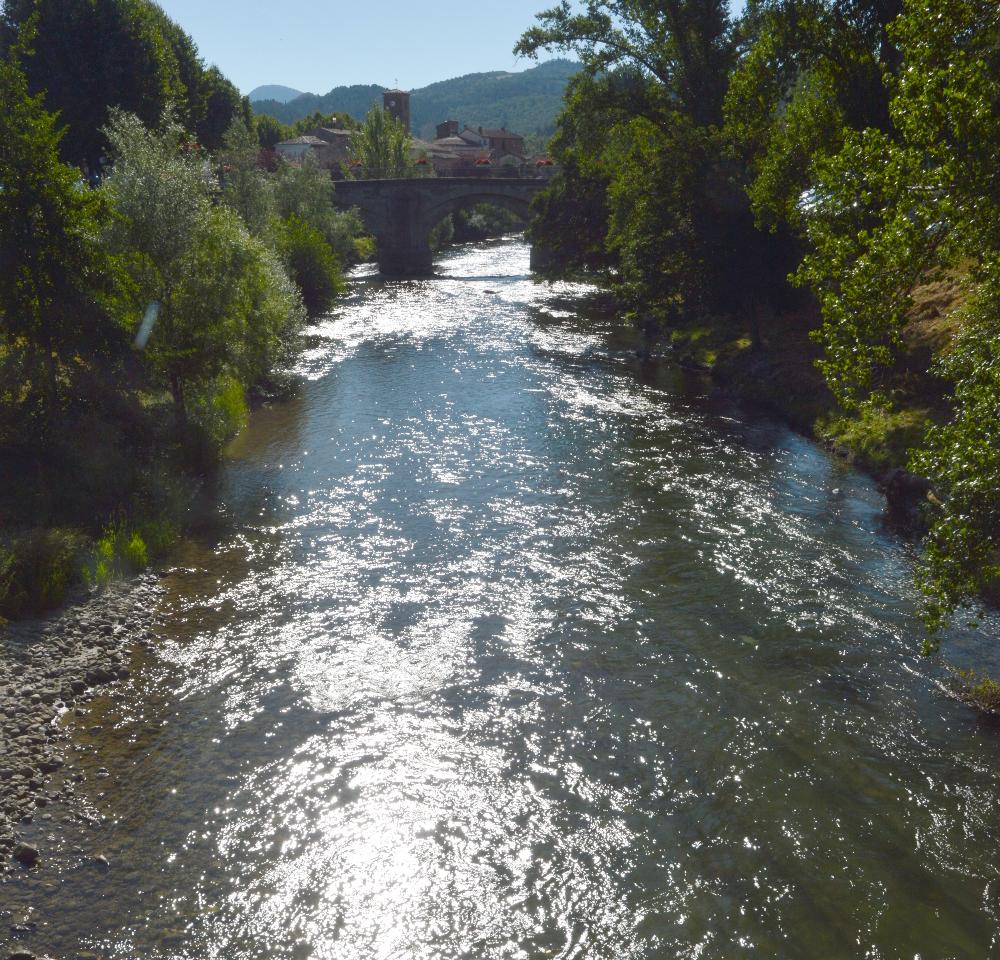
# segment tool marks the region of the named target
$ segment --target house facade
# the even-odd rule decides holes
[[[508,154],[523,155],[524,151],[524,137],[507,130],[503,126],[499,129],[492,129],[480,127],[473,129],[467,126],[457,135],[468,144],[501,156]]]
[[[319,153],[325,145],[324,141],[315,136],[306,135],[294,138],[290,140],[279,142],[275,148],[277,152],[288,159],[301,160],[306,154],[311,152],[318,157]]]

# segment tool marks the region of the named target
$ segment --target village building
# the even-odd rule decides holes
[[[480,126],[474,130],[467,126],[457,135],[466,142],[490,152],[496,152],[498,156],[506,154],[523,155],[524,151],[524,137],[502,128],[498,129],[490,129]]]
[[[439,142],[450,138],[454,138],[458,136],[459,126],[459,122],[455,120],[448,120],[436,126],[436,138]]]
[[[351,159],[350,149],[352,132],[346,129],[338,122],[335,127],[322,127],[316,128],[311,132],[313,136],[323,141],[324,146],[317,150],[317,160],[321,168],[330,169],[333,177],[339,180],[342,163],[350,163]]]
[[[497,161],[497,165],[500,171],[500,176],[521,176],[525,169],[525,163],[524,158],[517,154],[507,153],[499,157]]]
[[[393,118],[402,122],[408,136],[410,132],[410,96],[409,92],[396,89],[383,91],[383,101],[384,109],[388,111]]]
[[[471,149],[463,141],[452,138],[441,140],[428,141],[418,138],[410,138],[410,156],[415,161],[421,157],[428,159],[437,176],[459,176],[461,166],[474,163],[481,154]],[[457,145],[453,140],[457,140]]]
[[[312,152],[315,156],[326,145],[324,141],[315,136],[307,135],[276,143],[276,151],[288,159],[301,160],[306,154]]]

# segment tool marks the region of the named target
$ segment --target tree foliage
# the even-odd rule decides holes
[[[752,0],[736,31],[739,56],[725,99],[726,132],[735,154],[747,165],[749,194],[758,224],[774,231],[782,224],[797,225],[800,196],[815,184],[815,164],[838,153],[849,131],[873,130],[887,135],[893,130],[889,109],[891,79],[899,65],[899,54],[887,30],[899,13],[901,0]]]
[[[101,233],[108,223],[108,211],[100,196],[80,189],[79,174],[59,161],[56,118],[43,108],[41,96],[29,96],[27,81],[19,65],[25,49],[15,44],[0,61],[0,334],[7,349],[24,353],[29,361],[42,364],[50,412],[59,409],[59,367],[77,357],[88,357],[116,350],[122,341],[110,307],[118,265],[100,244]]]
[[[731,158],[723,130],[724,103],[736,49],[727,4],[713,0],[688,0],[670,4],[589,0],[578,13],[566,2],[538,16],[540,24],[524,34],[515,52],[534,57],[541,49],[570,50],[581,58],[585,70],[570,85],[552,150],[562,169],[535,207],[538,212],[530,232],[535,243],[547,249],[557,269],[594,271],[625,300],[648,331],[673,323],[682,314],[713,309],[741,309],[741,301],[759,289],[777,297],[784,286],[784,256],[771,254],[778,241],[763,236],[755,229],[740,170]]]
[[[274,117],[267,114],[261,114],[254,117],[254,126],[259,147],[265,150],[274,150],[278,143],[291,138],[291,130]]]
[[[309,315],[315,317],[328,312],[337,294],[342,288],[336,256],[321,232],[293,214],[281,226],[281,251],[290,273],[301,291],[304,304]]]
[[[282,347],[302,317],[301,303],[276,257],[261,240],[252,238],[236,213],[214,206],[210,199],[211,184],[198,153],[185,149],[183,129],[167,113],[160,133],[150,132],[135,116],[116,113],[107,132],[114,152],[114,170],[106,188],[118,216],[111,234],[112,247],[129,261],[132,329],[137,328],[149,304],[159,304],[159,314],[144,356],[150,376],[171,390],[180,423],[192,412],[210,432],[218,422],[219,404],[233,397],[231,386],[244,387],[269,376],[282,359]]]
[[[275,214],[275,204],[272,183],[259,166],[259,146],[255,132],[240,118],[236,118],[226,133],[223,140],[224,184],[221,202],[239,215],[251,235],[261,238],[267,234]]]
[[[62,142],[62,156],[68,163],[95,165],[108,146],[102,132],[114,107],[133,114],[150,126],[155,126],[167,105],[173,102],[186,132],[209,150],[217,150],[235,115],[250,123],[252,116],[249,104],[216,67],[205,68],[190,37],[149,0],[8,0],[3,9],[4,42],[10,45],[29,22],[35,23],[34,56],[25,64],[31,94],[44,93],[46,109],[57,113],[67,129]]]
[[[414,175],[414,167],[409,155],[409,138],[401,121],[394,119],[388,111],[374,103],[364,121],[351,137],[351,156],[362,164],[361,168],[354,168],[352,172],[359,178],[374,179],[405,178]]]
[[[929,597],[928,623],[935,627],[961,602],[971,600],[997,580],[1000,497],[996,483],[997,356],[1000,351],[1000,332],[996,320],[1000,306],[1000,178],[995,149],[1000,140],[1000,11],[982,0],[908,0],[889,32],[902,58],[895,95],[889,106],[892,136],[873,129],[847,135],[843,149],[818,167],[815,204],[805,221],[815,252],[801,266],[801,278],[822,292],[826,377],[848,403],[888,410],[892,402],[879,387],[880,377],[897,355],[914,285],[948,268],[965,270],[974,293],[962,333],[937,371],[955,384],[955,414],[950,423],[929,428],[925,449],[914,452],[911,465],[932,480],[943,504],[932,515],[921,581]]]
[[[929,427],[924,449],[915,451],[911,465],[916,471],[931,478],[946,500],[936,509],[928,536],[920,581],[928,597],[926,618],[930,627],[939,627],[958,605],[996,591],[1000,578],[1000,491],[996,479],[1000,474],[1000,270],[994,270],[978,291],[968,310],[967,322],[952,350],[941,359],[938,372],[955,382],[955,415],[949,423]]]
[[[284,162],[280,164],[272,181],[277,214],[283,221],[295,216],[307,223],[312,228],[321,232],[341,263],[356,262],[354,239],[363,229],[356,212],[337,210],[333,204],[334,185],[327,171],[320,168],[312,155],[308,154],[299,163]]]

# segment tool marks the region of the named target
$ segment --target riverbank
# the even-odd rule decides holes
[[[57,831],[59,822],[93,822],[101,818],[92,807],[93,797],[76,791],[85,778],[74,761],[74,752],[79,750],[79,733],[86,730],[90,702],[99,695],[127,696],[132,671],[128,663],[135,647],[147,644],[160,577],[152,571],[126,582],[116,583],[107,589],[79,592],[67,607],[44,619],[8,624],[0,634],[0,873],[17,869],[17,862],[30,867],[45,860],[45,846],[21,841],[21,831],[34,822],[50,820]]]
[[[961,316],[953,314],[962,302],[963,293],[959,279],[948,279],[916,289],[900,358],[881,386],[892,399],[893,413],[876,419],[849,414],[841,408],[816,365],[823,351],[810,335],[823,323],[817,307],[808,305],[778,313],[764,309],[751,317],[724,316],[682,323],[648,353],[709,376],[717,390],[775,418],[817,442],[877,482],[886,496],[890,515],[897,525],[918,533],[924,529],[921,516],[931,485],[906,471],[911,450],[923,444],[927,422],[942,423],[950,416],[951,384],[933,374],[933,361],[946,351],[961,325]]]

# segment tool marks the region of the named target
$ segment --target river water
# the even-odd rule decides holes
[[[94,731],[78,736],[79,762],[113,774],[86,784],[107,821],[94,827],[59,826],[61,857],[0,887],[8,909],[36,919],[31,949],[56,955],[347,958],[556,957],[960,958],[997,956],[1000,925],[1000,732],[943,693],[941,661],[922,659],[909,549],[884,528],[874,486],[787,430],[705,397],[698,385],[631,360],[614,328],[576,314],[577,288],[534,283],[520,239],[460,248],[441,260],[437,280],[384,283],[360,269],[337,313],[311,330],[297,398],[256,411],[231,451],[215,498],[216,520],[185,546],[163,583],[159,635],[150,653],[136,652],[134,694],[94,702]],[[945,638],[946,660],[995,666],[996,624]],[[112,862],[106,871],[91,866],[98,849]]]

